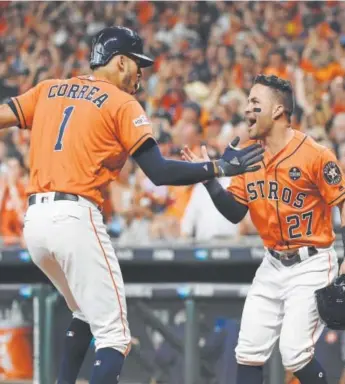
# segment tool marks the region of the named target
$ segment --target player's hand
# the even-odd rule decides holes
[[[241,139],[237,136],[225,150],[220,160],[216,160],[214,163],[216,168],[216,174],[218,177],[225,176],[233,176],[249,172],[254,172],[261,168],[261,166],[257,164],[263,160],[263,156],[264,150],[260,144],[254,144],[242,149],[235,148]]]
[[[209,155],[208,154],[207,149],[205,145],[202,145],[201,148],[201,155],[200,157],[198,156],[193,152],[192,152],[188,146],[185,146],[183,150],[181,150],[181,156],[183,160],[190,162],[196,163],[201,162],[210,161]]]
[[[208,154],[207,149],[205,145],[201,145],[201,156],[197,156],[195,153],[190,150],[188,146],[185,146],[183,150],[181,150],[181,155],[182,159],[186,161],[195,163],[200,162],[206,162],[211,161],[211,160]],[[202,182],[202,184],[206,184],[211,180],[207,180]]]

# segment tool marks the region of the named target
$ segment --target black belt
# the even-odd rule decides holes
[[[60,192],[55,192],[54,199],[54,201],[68,200],[69,201],[78,201],[79,199],[78,195]],[[28,201],[29,206],[30,206],[37,203],[38,196],[36,194],[32,194],[34,195],[29,196]],[[41,199],[40,203],[44,203],[47,198],[48,197],[43,196],[39,199]]]
[[[302,261],[300,255],[298,248],[294,253],[287,255],[282,254],[273,250],[274,249],[268,249],[269,253],[275,258],[281,262],[284,266],[291,266]],[[313,256],[319,253],[315,246],[311,246],[309,247],[308,248],[308,253],[309,257]]]

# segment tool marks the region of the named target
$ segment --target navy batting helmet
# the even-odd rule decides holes
[[[141,68],[150,66],[153,64],[154,60],[143,54],[143,42],[137,33],[128,28],[118,26],[114,27],[109,27],[105,28],[96,34],[94,38],[93,37],[90,60],[90,66],[92,70],[97,67],[106,65],[111,59],[113,57],[118,54],[122,54],[136,60]]]
[[[321,289],[316,290],[315,294],[316,296],[318,310],[321,318],[328,328],[336,330],[345,330],[345,275],[342,275],[337,278],[329,285]]]

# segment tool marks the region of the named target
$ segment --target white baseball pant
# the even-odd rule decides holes
[[[314,294],[315,290],[327,286],[338,274],[338,263],[335,251],[332,247],[325,249],[318,249],[319,253],[299,263],[289,267],[284,266],[267,251],[263,261],[257,271],[252,285],[248,293],[243,310],[238,343],[236,350],[236,359],[239,364],[250,365],[262,365],[268,360],[279,337],[280,341],[279,345],[284,367],[290,371],[295,372],[303,368],[313,358],[315,344],[322,332],[324,327],[320,320]]]
[[[24,221],[24,235],[30,255],[33,261],[47,276],[63,296],[74,316],[89,323],[95,340],[96,349],[111,347],[126,355],[129,351],[131,338],[127,320],[127,312],[123,280],[119,264],[110,239],[106,231],[101,213],[93,203],[81,197],[78,202],[70,201],[54,201],[54,192],[36,194],[36,203],[28,208]]]

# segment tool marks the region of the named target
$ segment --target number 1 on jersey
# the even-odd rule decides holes
[[[63,115],[64,115],[63,120],[59,128],[58,138],[54,148],[55,151],[61,151],[63,146],[62,142],[65,130],[67,126],[69,120],[71,116],[74,109],[74,106],[69,106],[64,110]]]

